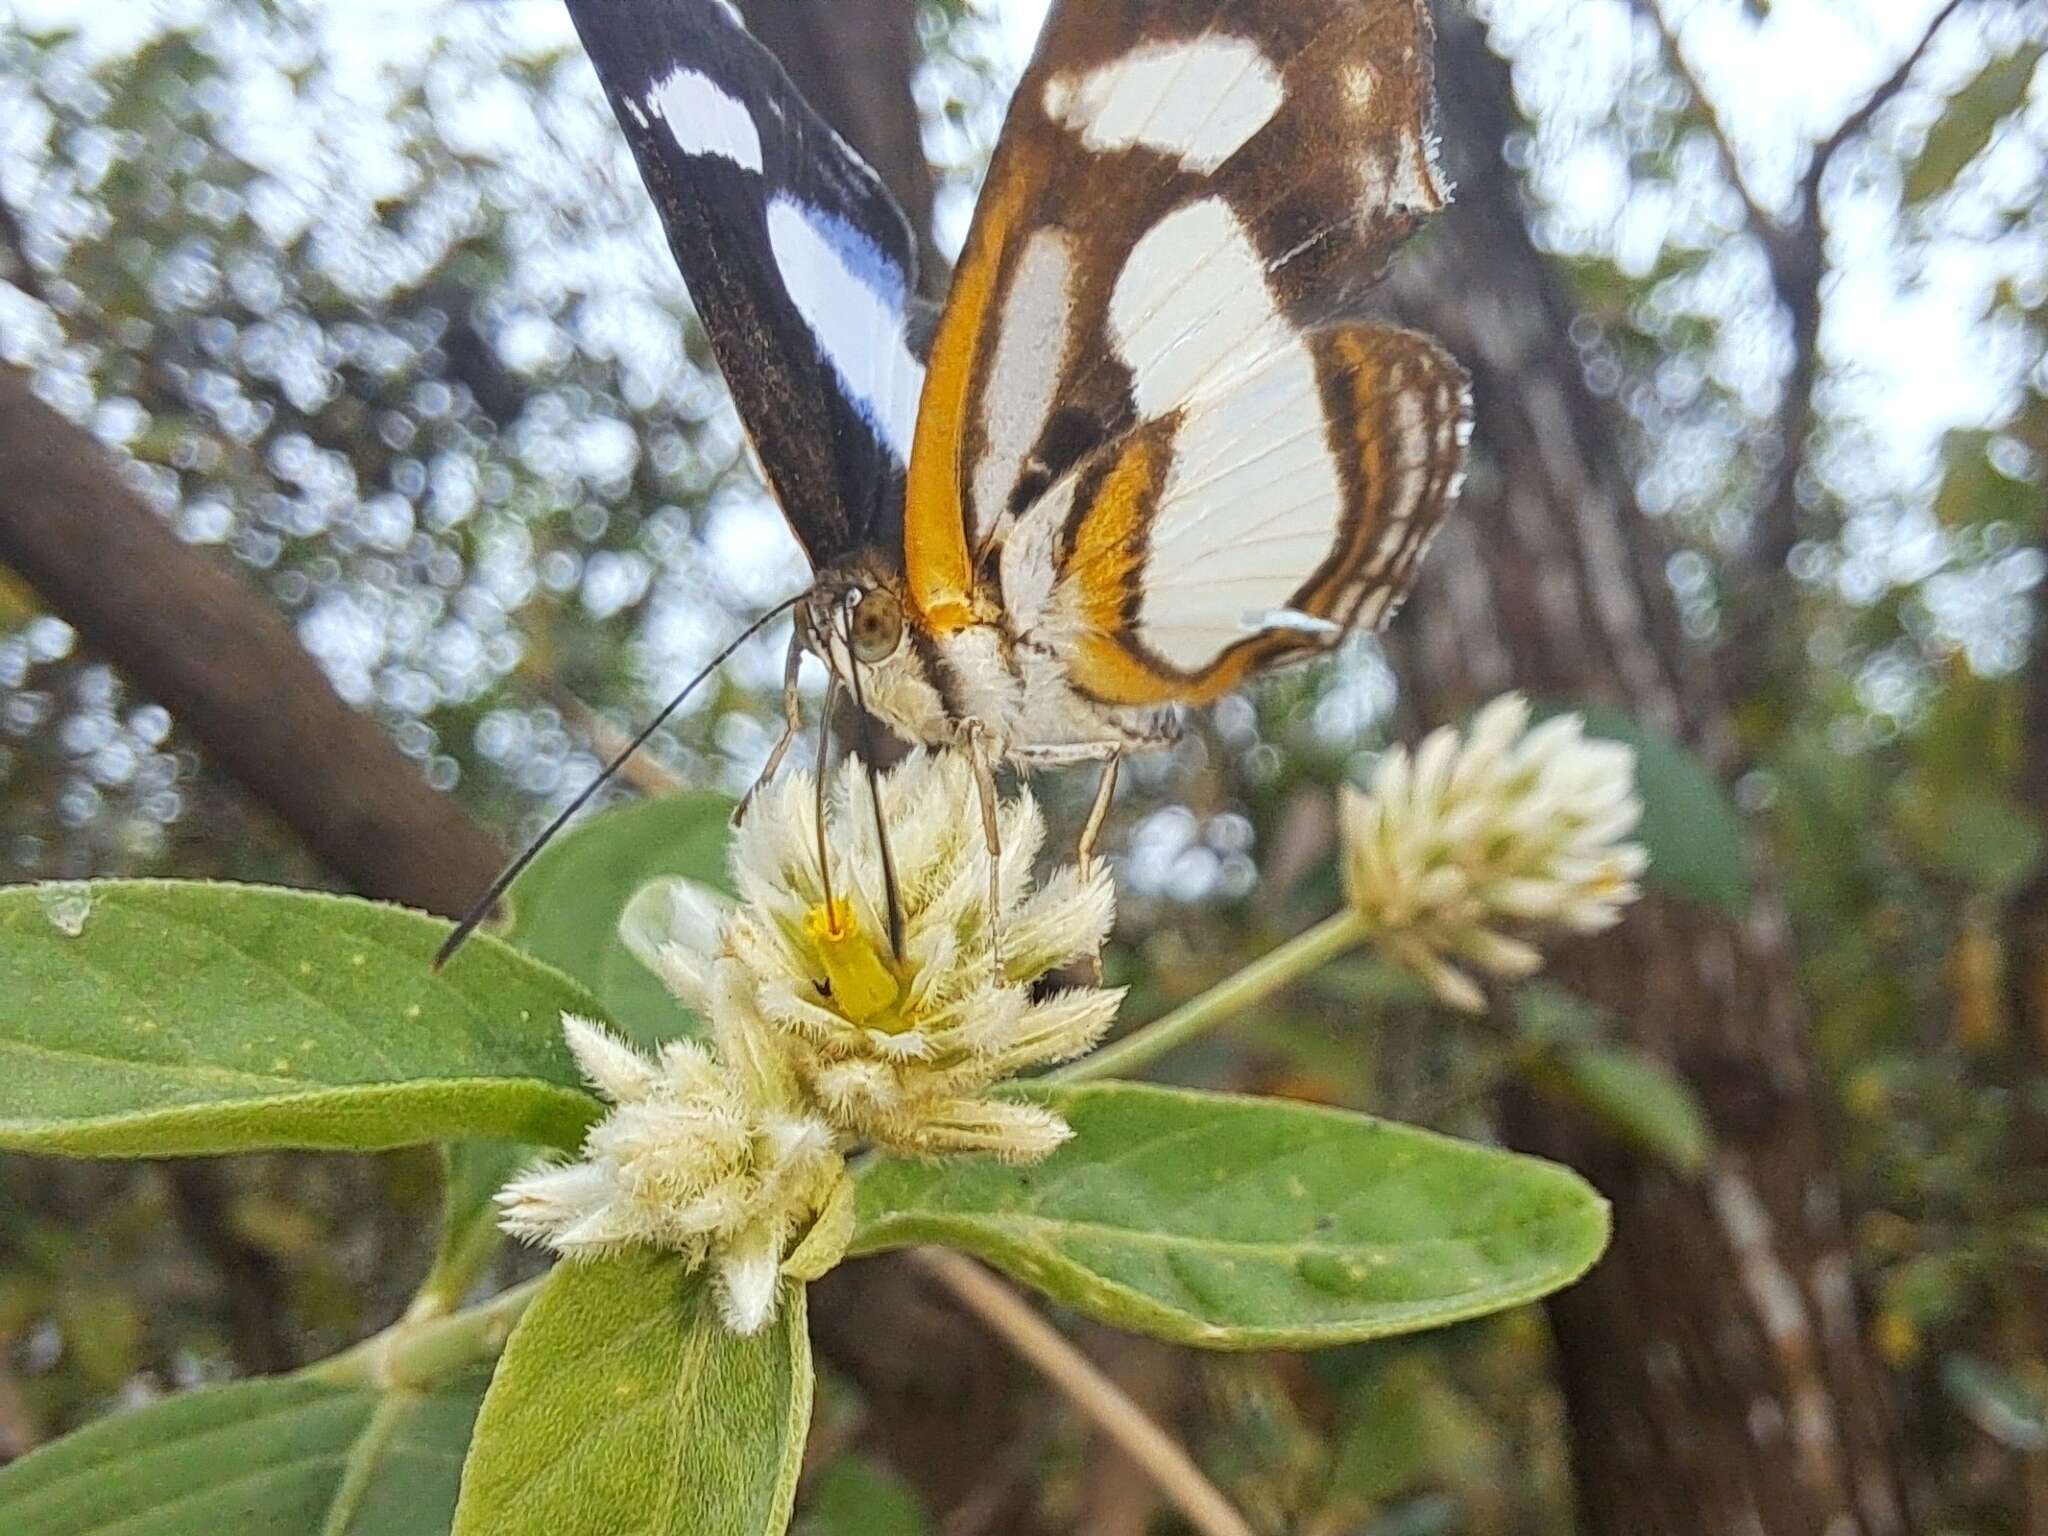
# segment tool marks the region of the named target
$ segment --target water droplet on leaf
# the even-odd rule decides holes
[[[46,884],[38,887],[38,897],[46,918],[60,933],[73,939],[82,935],[92,912],[93,900],[90,888],[80,882]]]

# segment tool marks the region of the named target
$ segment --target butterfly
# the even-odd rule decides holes
[[[821,118],[723,0],[568,0],[571,15],[631,148],[769,486],[816,573],[796,612],[786,732],[769,772],[795,736],[798,647],[814,652],[865,709],[909,741],[971,752],[991,808],[993,768],[1104,762],[1091,843],[1124,751],[1170,740],[1179,707],[1206,704],[1268,668],[1321,653],[1394,613],[1462,479],[1471,422],[1467,375],[1435,341],[1367,317],[1362,301],[1398,247],[1447,197],[1434,152],[1432,31],[1424,0],[1057,0],[1008,113],[946,302],[935,315],[918,300],[916,240],[879,178]]]

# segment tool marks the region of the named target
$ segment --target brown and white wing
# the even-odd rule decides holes
[[[1414,489],[1396,460],[1361,466],[1360,423],[1370,423],[1373,451],[1397,453],[1401,413],[1420,414],[1416,441],[1460,443],[1464,387],[1454,364],[1416,337],[1358,323],[1360,299],[1402,240],[1445,200],[1432,152],[1431,30],[1422,0],[1063,0],[1014,102],[935,342],[912,453],[905,556],[913,599],[937,630],[968,621],[978,577],[1019,516],[1066,506],[1068,558],[1095,478],[1131,485],[1136,454],[1155,471],[1132,623],[1149,617],[1151,638],[1135,642],[1179,680],[1162,696],[1185,697],[1191,680],[1214,676],[1223,656],[1275,655],[1372,615],[1374,584],[1413,562],[1366,536]],[[1235,615],[1270,611],[1291,643],[1245,652],[1246,630],[1199,660],[1214,625],[1167,612],[1191,554],[1210,578],[1234,561],[1249,601]],[[1400,538],[1416,546],[1448,496],[1456,453],[1434,448]],[[1398,375],[1418,379],[1407,405],[1359,397]]]
[[[1311,332],[1297,348],[1277,348],[1093,453],[1023,517],[1005,572],[1035,549],[1050,552],[1043,635],[1061,653],[1078,691],[1109,706],[1209,702],[1261,669],[1330,649],[1356,628],[1377,628],[1394,613],[1462,479],[1469,420],[1466,378],[1459,365],[1427,337],[1389,327],[1357,326]]]

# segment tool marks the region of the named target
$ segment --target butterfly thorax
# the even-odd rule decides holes
[[[1016,622],[1020,610],[990,584],[972,603],[937,622],[920,611],[882,558],[876,556],[821,575],[800,613],[805,645],[828,664],[839,684],[887,726],[913,744],[960,747],[975,735],[999,758],[1026,765],[1099,760],[1117,752],[1170,742],[1178,734],[1170,711],[1109,706],[1078,693],[1055,645]]]

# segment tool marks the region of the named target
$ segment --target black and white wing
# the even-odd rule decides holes
[[[902,491],[924,373],[908,334],[916,279],[915,245],[907,222],[877,176],[806,103],[773,56],[749,35],[723,0],[568,0],[570,12],[626,135],[768,481],[814,566],[827,566],[871,538],[898,539]]]

